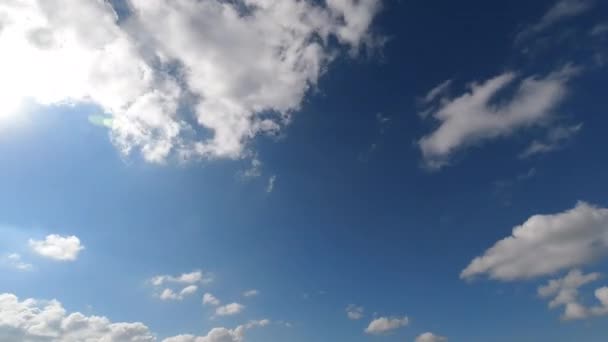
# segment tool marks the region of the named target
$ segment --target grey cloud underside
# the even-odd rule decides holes
[[[173,153],[184,158],[240,158],[247,151],[247,142],[258,134],[275,133],[289,123],[291,112],[298,110],[309,89],[315,86],[339,50],[332,40],[352,52],[375,42],[369,31],[374,17],[380,8],[380,0],[329,0],[324,4],[292,0],[246,0],[231,2],[215,0],[129,0],[130,15],[120,23],[110,3],[94,0],[26,0],[18,4],[11,2],[0,4],[0,16],[4,18],[0,44],[8,59],[28,62],[0,70],[11,81],[26,73],[33,75],[31,82],[12,85],[0,83],[0,88],[10,89],[14,98],[30,98],[42,104],[55,104],[69,102],[94,102],[111,116],[111,140],[126,154],[138,149],[148,161],[162,162]],[[183,107],[194,94],[193,118],[185,117]],[[207,138],[197,138],[193,131],[206,132]]]

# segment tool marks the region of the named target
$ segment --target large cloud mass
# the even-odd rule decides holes
[[[534,215],[521,225],[514,228],[511,236],[499,241],[481,256],[475,258],[461,273],[461,278],[469,279],[479,275],[487,274],[490,278],[507,281],[530,278],[552,274],[558,271],[587,264],[599,258],[608,254],[608,209],[599,207],[580,201],[574,208],[561,213],[549,215]]]
[[[380,0],[327,0],[325,4],[294,0],[243,0],[231,1],[209,0],[130,0],[126,19],[119,22],[117,14],[108,2],[99,0],[24,0],[1,2],[0,7],[0,45],[3,57],[0,66],[0,90],[5,100],[0,109],[0,117],[14,110],[26,98],[44,105],[89,101],[97,104],[114,119],[110,121],[113,142],[125,153],[139,149],[148,161],[163,162],[173,151],[187,157],[241,157],[246,150],[246,142],[257,134],[277,132],[288,121],[291,112],[298,109],[309,88],[315,84],[335,54],[335,42],[356,52],[361,45],[374,43],[368,29],[380,6]],[[184,114],[193,111],[193,117]]]

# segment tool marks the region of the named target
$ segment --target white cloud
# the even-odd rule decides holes
[[[374,319],[365,330],[366,333],[375,335],[382,334],[407,326],[409,323],[409,319],[406,317],[379,317],[381,318]]]
[[[207,276],[206,278],[201,270],[195,270],[194,271],[176,276],[166,275],[161,275],[155,276],[149,281],[155,286],[161,286],[165,284],[188,284],[207,283],[213,280],[212,278]]]
[[[111,126],[112,140],[124,154],[138,149],[147,161],[162,162],[175,151],[182,157],[238,158],[244,155],[248,141],[259,134],[276,133],[287,123],[292,112],[298,110],[309,89],[315,86],[330,62],[338,55],[332,37],[342,46],[357,52],[362,45],[371,46],[375,43],[368,30],[380,6],[380,0],[329,0],[324,4],[294,0],[273,1],[263,0],[129,0],[131,12],[128,19],[119,24],[117,15],[109,2],[94,0],[24,0],[19,2],[9,1],[0,3],[0,17],[4,17],[0,46],[3,56],[0,66],[0,92],[4,100],[0,112],[13,111],[27,98],[43,105],[90,102],[98,104],[112,120],[103,121]],[[181,105],[191,105],[193,110],[179,110]],[[194,119],[185,115],[194,111]]]
[[[428,168],[439,168],[447,164],[451,155],[464,148],[489,140],[511,135],[518,130],[541,123],[548,118],[559,103],[563,100],[567,93],[567,83],[579,70],[571,66],[567,66],[544,77],[532,76],[520,80],[514,73],[505,73],[488,80],[481,84],[473,83],[468,92],[458,97],[450,99],[443,98],[438,108],[432,111],[432,117],[439,122],[439,127],[429,134],[421,138],[418,143]],[[513,95],[507,98],[501,94],[511,86],[515,87]]]
[[[538,292],[542,298],[553,298],[549,303],[549,308],[553,309],[562,306],[564,307],[564,312],[561,316],[562,320],[578,320],[587,318],[593,316],[599,316],[608,314],[608,288],[604,287],[596,290],[595,295],[600,303],[599,306],[588,308],[579,302],[579,288],[600,278],[600,273],[583,274],[580,270],[572,270],[567,275],[562,278],[550,280],[547,285],[539,287]]]
[[[204,336],[184,335],[180,335],[163,340],[163,342],[240,342],[244,341],[245,332],[256,327],[264,327],[270,324],[270,320],[261,320],[257,321],[251,321],[244,325],[239,326],[234,329],[220,328],[213,328],[208,334]]]
[[[491,278],[506,281],[531,278],[551,274],[563,270],[588,264],[608,254],[608,209],[599,207],[580,201],[574,208],[560,213],[549,215],[534,215],[521,225],[514,228],[511,236],[499,241],[481,256],[475,258],[461,273],[461,278],[468,279],[485,274]]]
[[[352,320],[358,320],[364,317],[364,308],[351,304],[352,305],[348,305],[346,309],[347,317]]]
[[[251,290],[244,291],[242,295],[245,297],[254,297],[259,295],[259,291],[255,289],[251,289]]]
[[[80,312],[67,313],[60,302],[56,300],[42,301],[30,298],[20,301],[14,294],[0,294],[0,340],[4,341],[55,342],[77,342],[90,341],[113,342],[154,342],[158,340],[147,326],[140,322],[130,323],[120,322],[114,323],[104,316],[86,316]],[[243,342],[246,331],[258,327],[264,327],[270,324],[269,320],[250,321],[233,329],[221,328],[213,328],[206,336],[182,335],[166,338],[162,342]]]
[[[533,140],[528,147],[520,154],[520,158],[525,158],[536,155],[551,152],[560,149],[564,143],[577,134],[582,129],[583,123],[571,126],[557,126],[550,129],[544,140]]]
[[[528,27],[519,33],[516,38],[516,42],[520,42],[546,30],[558,23],[566,19],[578,16],[590,10],[593,6],[593,0],[559,0],[545,13],[538,23],[535,24]]]
[[[268,193],[271,193],[274,189],[277,176],[275,175],[273,175],[269,177],[268,182],[266,189],[267,194]]]
[[[84,246],[82,246],[79,238],[75,236],[62,236],[54,234],[46,236],[45,240],[37,240],[29,239],[29,245],[32,250],[39,255],[44,257],[60,261],[75,261],[79,255],[80,251],[84,249]]]
[[[242,312],[245,308],[245,306],[238,303],[231,303],[226,305],[218,307],[214,313],[218,316],[230,316],[238,314]]]
[[[61,303],[55,300],[47,301],[40,301],[33,299],[27,299],[20,301],[14,294],[0,294],[0,341],[53,341],[70,342],[93,341],[122,342],[140,342],[155,341],[154,337],[143,323],[113,323],[105,317],[95,316],[86,316],[78,312],[67,314]]]
[[[23,261],[21,255],[17,253],[13,253],[6,256],[5,260],[7,264],[11,267],[21,271],[28,271],[32,269],[33,265],[29,263]]]
[[[415,340],[415,342],[446,342],[449,340],[445,337],[439,336],[434,334],[430,332],[426,332],[418,336]]]
[[[184,298],[193,294],[198,290],[198,286],[194,285],[190,285],[185,287],[178,293],[174,292],[174,290],[167,288],[164,289],[159,296],[160,300],[183,300]]]
[[[209,293],[205,293],[203,296],[203,304],[206,305],[218,306],[221,303],[219,299],[214,296],[213,294]]]

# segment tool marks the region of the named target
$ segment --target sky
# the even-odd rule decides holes
[[[53,342],[371,342],[604,341],[608,333],[608,161],[606,154],[608,51],[608,3],[598,0],[481,1],[411,0],[0,0],[0,341]]]

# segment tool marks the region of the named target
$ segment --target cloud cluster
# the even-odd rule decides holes
[[[467,92],[454,98],[448,98],[444,95],[451,82],[445,82],[430,91],[425,98],[429,106],[424,112],[440,123],[434,131],[420,139],[418,143],[427,166],[431,168],[439,168],[448,164],[451,156],[463,148],[501,137],[508,136],[521,129],[542,123],[549,118],[558,104],[564,99],[568,91],[568,81],[578,73],[578,69],[569,65],[545,76],[531,76],[522,79],[514,73],[507,72],[480,83],[472,83]],[[509,88],[513,88],[513,93],[507,97]]]
[[[178,276],[164,275],[159,275],[152,278],[149,282],[158,289],[163,289],[157,296],[162,300],[182,300],[186,297],[194,294],[199,289],[198,285],[208,283],[213,280],[211,279],[213,278],[204,276],[202,271],[196,270],[189,273],[184,273]]]
[[[369,326],[364,330],[368,334],[377,335],[384,334],[397,329],[407,326],[409,323],[408,317],[379,317],[370,322]]]
[[[552,274],[559,271],[588,264],[608,254],[608,209],[599,207],[580,201],[574,208],[561,213],[546,215],[534,215],[521,225],[514,228],[511,236],[499,241],[481,256],[475,258],[461,273],[461,278],[470,279],[484,274],[493,279],[508,281],[530,278]]]
[[[1,2],[0,15],[3,19],[0,40],[3,57],[0,67],[0,91],[4,99],[0,113],[11,112],[28,98],[42,105],[88,102],[98,104],[111,119],[106,121],[111,128],[112,141],[126,154],[138,149],[147,161],[162,162],[174,152],[182,157],[233,158],[243,157],[248,141],[259,134],[275,134],[289,121],[290,114],[299,108],[309,89],[315,85],[339,50],[338,45],[356,52],[363,45],[371,45],[375,43],[368,29],[380,7],[380,0],[328,0],[324,4],[294,0],[271,1],[267,0],[128,0],[129,11],[121,22],[110,2],[94,0],[25,0]]]
[[[589,308],[580,303],[579,298],[579,288],[600,278],[600,273],[583,274],[580,270],[574,269],[562,278],[554,279],[550,280],[547,284],[538,288],[538,294],[543,298],[553,298],[549,303],[549,308],[553,309],[562,306],[565,308],[561,318],[564,320],[578,320],[594,316],[608,315],[608,287],[598,288],[595,292],[595,296],[601,305]]]
[[[12,253],[7,256],[6,257],[4,261],[11,267],[21,271],[28,271],[32,269],[33,265],[27,262],[23,261],[23,260],[20,254],[16,253]]]
[[[79,254],[84,248],[84,247],[81,243],[79,238],[75,236],[63,236],[55,234],[47,235],[44,240],[38,240],[30,239],[28,243],[30,247],[34,252],[43,257],[59,261],[72,261],[76,260]]]
[[[4,341],[69,342],[97,341],[106,342],[155,342],[159,339],[142,323],[111,322],[108,318],[100,316],[87,316],[77,312],[68,314],[58,300],[42,301],[29,298],[21,301],[13,294],[0,294],[0,340]],[[244,341],[246,331],[256,327],[265,327],[271,323],[267,320],[258,320],[230,329],[220,327],[213,329],[205,336],[180,335],[164,339],[163,342],[240,342]]]

